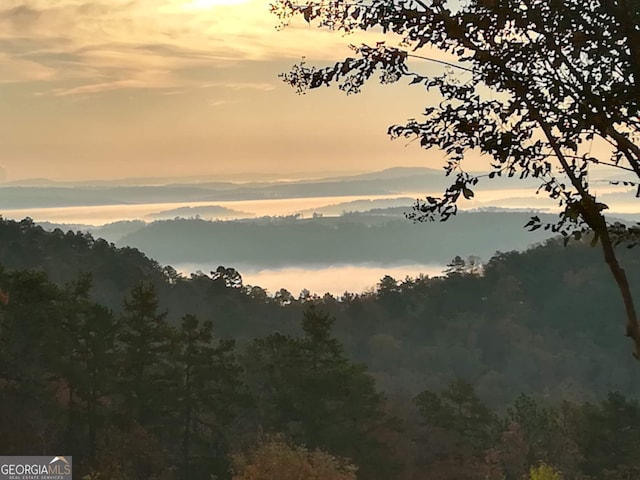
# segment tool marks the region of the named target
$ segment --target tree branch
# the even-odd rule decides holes
[[[640,329],[633,298],[625,271],[619,264],[609,233],[605,218],[594,201],[594,197],[590,195],[581,182],[574,174],[548,124],[544,121],[536,110],[530,110],[532,117],[539,123],[564,170],[573,185],[581,196],[582,201],[579,206],[580,213],[586,223],[600,239],[604,258],[617,284],[623,300],[626,316],[626,335],[631,338],[634,344],[633,356],[640,361]],[[530,102],[526,102],[531,107]]]

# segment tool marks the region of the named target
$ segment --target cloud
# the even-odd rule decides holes
[[[82,85],[75,87],[54,89],[48,92],[56,96],[80,95],[99,93],[115,90],[124,89],[128,89],[149,88],[149,83],[143,81],[132,79],[120,80],[110,82],[106,82]]]
[[[276,30],[278,19],[269,13],[269,0],[210,1],[206,0],[97,0],[80,3],[76,0],[3,0],[0,10],[0,46],[5,53],[0,58],[0,69],[12,81],[37,82],[56,82],[47,88],[38,87],[38,91],[60,96],[96,94],[106,91],[122,89],[168,89],[179,90],[198,87],[204,82],[192,73],[197,69],[222,69],[241,63],[290,60],[292,64],[306,54],[315,61],[338,60],[348,53],[346,44],[372,40],[377,35],[368,33],[351,35],[346,39],[334,32],[321,31],[300,21],[281,31]],[[274,85],[258,82],[229,82],[216,86],[234,89],[272,90]]]
[[[40,63],[24,59],[13,57],[5,53],[0,52],[0,84],[6,83],[47,81],[54,80],[57,76],[56,70]]]
[[[29,28],[36,23],[40,16],[40,12],[25,4],[26,5],[19,5],[15,7],[0,11],[0,20],[10,23],[12,27],[22,29]]]
[[[260,270],[238,267],[245,284],[252,285],[258,285],[270,292],[274,293],[284,288],[291,292],[295,296],[305,288],[314,293],[321,295],[327,292],[337,296],[341,295],[346,291],[358,293],[375,287],[380,280],[386,275],[401,279],[407,276],[416,277],[422,274],[430,276],[441,276],[445,267],[438,265],[412,265],[387,266],[379,265],[341,265],[313,267],[287,267],[275,269],[264,269]],[[213,271],[217,266],[206,264],[178,264],[174,267],[179,271],[187,275],[196,271]]]

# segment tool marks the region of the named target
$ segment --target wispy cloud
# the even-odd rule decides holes
[[[132,79],[127,80],[119,80],[111,82],[106,82],[83,85],[71,88],[64,88],[54,89],[48,92],[56,96],[66,96],[70,95],[99,93],[119,89],[126,89],[149,88],[148,82]]]
[[[0,83],[30,82],[49,81],[57,79],[57,70],[41,63],[17,57],[13,57],[5,53],[0,53],[0,71],[3,71],[0,75]]]
[[[4,0],[0,6],[0,45],[6,53],[0,56],[0,70],[7,73],[2,81],[63,82],[48,89],[52,95],[94,94],[114,89],[153,88],[181,89],[195,87],[202,83],[189,75],[192,69],[202,67],[223,69],[239,62],[263,61],[286,58],[295,61],[305,53],[316,59],[338,58],[344,55],[346,41],[340,35],[321,31],[305,24],[296,24],[283,31],[276,31],[277,19],[269,13],[268,0],[106,0],[80,1],[76,0]],[[236,89],[272,90],[274,85],[255,82],[227,82],[215,86]],[[351,37],[348,42],[357,43],[360,37]]]

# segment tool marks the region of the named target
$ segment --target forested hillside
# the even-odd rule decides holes
[[[640,471],[640,419],[638,370],[623,339],[621,302],[596,249],[585,243],[548,241],[525,252],[496,253],[483,267],[463,258],[453,259],[446,276],[434,278],[381,279],[375,291],[346,293],[339,298],[281,291],[269,293],[257,286],[247,286],[232,265],[186,278],[132,248],[121,249],[85,234],[46,231],[27,220],[20,222],[0,222],[0,387],[2,391],[0,451],[18,455],[26,448],[72,452],[79,473],[97,478],[228,478],[232,452],[250,451],[259,432],[284,434],[288,443],[322,449],[356,465],[360,479],[519,479],[542,462],[562,471],[565,479],[635,478]],[[620,254],[634,286],[640,283],[637,251],[623,249]]]
[[[296,216],[275,217],[230,221],[207,221],[194,218],[156,221],[125,235],[116,242],[122,246],[133,246],[166,263],[203,262],[217,261],[224,264],[261,266],[349,264],[372,262],[383,264],[404,263],[443,264],[457,255],[463,256],[476,255],[487,259],[499,249],[524,248],[531,244],[548,238],[551,234],[543,230],[532,234],[523,229],[532,214],[521,211],[501,211],[463,212],[447,223],[415,224],[408,221],[403,215],[409,207],[371,210],[367,212],[345,213],[339,217],[324,217],[300,218]],[[551,214],[539,214],[543,221],[551,221]],[[494,228],[482,228],[492,224]]]
[[[336,317],[335,332],[353,359],[367,363],[386,389],[419,389],[425,385],[440,387],[457,376],[473,380],[495,405],[502,405],[520,391],[543,391],[555,397],[570,395],[575,397],[617,389],[633,395],[638,391],[635,372],[622,343],[620,322],[621,302],[596,249],[574,241],[565,248],[560,240],[552,240],[523,252],[496,253],[481,269],[460,258],[445,277],[396,279],[384,277],[373,292],[346,292],[342,297],[285,291],[267,292],[258,286],[243,285],[241,274],[230,265],[213,272],[183,277],[169,266],[162,266],[134,248],[119,248],[86,234],[59,231],[48,232],[28,220],[0,222],[0,261],[7,270],[41,270],[57,285],[77,281],[80,275],[90,273],[92,280],[91,299],[120,313],[124,297],[141,281],[155,286],[161,309],[168,311],[168,320],[176,325],[184,314],[191,313],[214,321],[219,335],[245,340],[274,331],[294,334],[303,308],[311,301]],[[635,250],[620,249],[633,285],[640,283],[640,270]]]

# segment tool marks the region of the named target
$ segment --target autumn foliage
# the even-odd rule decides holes
[[[338,458],[318,449],[310,450],[302,446],[291,445],[286,440],[279,436],[272,436],[261,439],[256,448],[248,454],[238,454],[233,456],[233,480],[356,480],[356,472],[357,468],[344,459]]]

